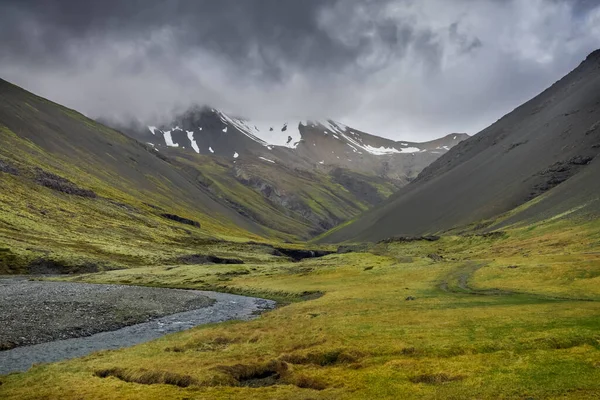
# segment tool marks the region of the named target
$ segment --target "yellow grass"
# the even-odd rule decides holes
[[[169,398],[180,399],[420,399],[596,399],[600,397],[600,301],[598,250],[599,224],[580,225],[575,232],[567,222],[555,222],[508,232],[503,238],[446,237],[436,242],[378,245],[371,252],[334,255],[293,264],[269,260],[241,265],[171,266],[139,268],[82,276],[77,280],[198,288],[209,288],[240,293],[255,293],[283,300],[290,303],[249,322],[233,322],[200,327],[123,350],[100,352],[81,359],[34,367],[27,373],[0,377],[0,398],[125,399]],[[306,293],[323,292],[323,297],[299,302]],[[436,263],[428,255],[434,253],[444,258]]]

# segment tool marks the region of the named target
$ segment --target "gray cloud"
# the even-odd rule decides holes
[[[457,131],[476,132],[546,87],[573,68],[600,43],[600,2],[596,0],[301,0],[222,0],[218,1],[98,0],[0,0],[0,77],[94,117],[135,118],[147,121],[162,119],[193,104],[205,104],[256,119],[315,118],[329,117],[370,132],[395,138],[421,140]]]

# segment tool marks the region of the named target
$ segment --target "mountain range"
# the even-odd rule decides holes
[[[250,135],[240,119],[230,118],[221,112],[203,108],[190,111],[171,124],[155,128],[115,130],[73,111],[0,79],[0,178],[3,189],[0,198],[0,272],[47,271],[80,271],[90,265],[133,265],[151,262],[147,248],[160,249],[166,256],[181,247],[214,240],[238,241],[295,240],[309,239],[354,217],[382,201],[416,176],[424,167],[467,136],[458,134],[423,144],[390,141],[330,121],[299,124],[275,125],[270,135]]]
[[[451,134],[439,139],[422,143],[392,140],[372,135],[331,120],[315,121],[254,121],[232,117],[221,111],[206,107],[194,107],[169,122],[156,126],[134,123],[127,125],[103,122],[150,146],[155,152],[193,171],[199,181],[215,198],[262,225],[282,232],[292,238],[308,239],[336,226],[381,202],[398,189],[414,179],[421,170],[469,135],[463,134]]]
[[[246,157],[256,157],[264,162],[281,163],[306,170],[342,168],[383,177],[405,183],[417,176],[422,169],[469,135],[463,134],[451,134],[439,139],[422,143],[395,141],[370,134],[331,120],[308,121],[254,121],[232,117],[221,111],[205,107],[195,107],[166,124],[159,126],[114,126],[159,150],[178,148],[199,154],[219,156],[233,160]]]
[[[556,218],[596,219],[600,210],[600,174],[600,51],[596,51],[564,78],[473,137],[454,133],[435,141],[420,143],[387,140],[329,120],[260,123],[232,117],[216,109],[197,107],[159,126],[116,126],[110,128],[79,113],[28,92],[5,81],[0,81],[0,228],[0,272],[16,272],[55,265],[62,271],[79,270],[92,264],[104,268],[152,263],[157,251],[167,258],[183,247],[220,241],[235,242],[294,241],[312,239],[325,243],[378,241],[392,236],[485,233]]]

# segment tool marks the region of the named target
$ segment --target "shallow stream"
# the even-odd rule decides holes
[[[55,362],[72,358],[81,357],[97,351],[123,348],[156,339],[164,335],[185,330],[200,325],[221,322],[229,320],[248,320],[253,318],[262,311],[275,308],[275,301],[215,292],[199,291],[192,291],[215,300],[213,305],[195,310],[178,313],[155,319],[151,321],[125,327],[117,330],[98,333],[90,336],[60,340],[0,351],[0,375],[27,370],[34,364]]]

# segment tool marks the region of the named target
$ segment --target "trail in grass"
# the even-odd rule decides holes
[[[467,261],[466,263],[450,272],[438,286],[442,290],[447,293],[486,296],[525,296],[542,301],[579,301],[594,302],[598,299],[588,299],[552,296],[541,294],[507,290],[495,288],[491,289],[479,289],[472,287],[469,283],[475,273],[480,269],[488,265],[486,262]]]
[[[274,308],[276,304],[274,301],[250,297],[222,293],[202,291],[194,291],[198,294],[217,300],[212,306],[195,310],[174,314],[147,322],[126,327],[115,331],[103,332],[86,337],[75,338],[15,348],[10,350],[0,351],[0,375],[27,370],[34,364],[55,362],[67,359],[84,356],[97,351],[123,348],[156,339],[164,335],[192,328],[199,325],[222,322],[229,320],[248,320],[253,318],[260,312]]]
[[[496,296],[505,295],[513,295],[515,292],[498,289],[493,289],[481,290],[475,289],[469,286],[469,280],[477,270],[487,265],[486,263],[481,262],[467,261],[465,264],[448,274],[439,286],[444,292],[478,295]]]

